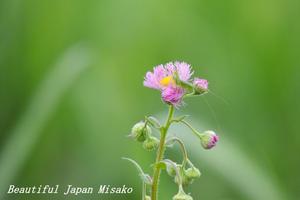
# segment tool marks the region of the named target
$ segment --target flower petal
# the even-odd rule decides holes
[[[144,80],[144,86],[155,89],[161,89],[161,85],[160,82],[166,75],[166,71],[163,66],[164,65],[159,65],[153,68],[153,72],[147,72],[145,77]]]
[[[193,73],[193,72],[190,65],[184,62],[175,62],[176,69],[180,80],[184,81],[188,81],[191,77]]]

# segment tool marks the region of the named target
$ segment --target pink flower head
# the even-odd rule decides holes
[[[144,80],[144,86],[154,89],[161,90],[169,86],[170,85],[175,85],[175,80],[174,75],[177,73],[180,80],[183,81],[188,81],[193,73],[191,68],[190,65],[184,62],[176,62],[174,63],[170,62],[164,65],[160,65],[153,68],[153,72],[147,72],[145,77]]]
[[[180,87],[174,86],[170,86],[165,88],[162,90],[162,97],[163,101],[169,104],[171,104],[175,106],[176,107],[180,105],[182,101],[182,98],[185,93],[184,89]]]
[[[176,84],[176,80],[179,79],[180,81],[187,82],[189,81],[193,73],[190,65],[184,62],[170,62],[164,65],[159,65],[153,68],[153,72],[149,71],[144,78],[144,82],[143,83],[145,87],[148,87],[153,89],[160,90],[162,94],[162,99],[167,103],[172,104],[176,106],[180,105],[183,97],[186,92],[182,87]]]
[[[200,136],[201,142],[202,147],[205,149],[210,149],[214,147],[217,143],[219,139],[218,135],[213,131],[205,131],[203,135]]]

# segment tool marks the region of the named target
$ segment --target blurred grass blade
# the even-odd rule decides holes
[[[267,171],[260,167],[249,159],[246,154],[242,152],[242,149],[238,147],[227,138],[222,136],[216,148],[207,152],[201,148],[200,141],[196,140],[193,134],[190,133],[188,129],[177,125],[175,129],[171,129],[171,132],[180,134],[180,137],[190,144],[189,147],[193,152],[191,156],[193,160],[199,163],[205,162],[214,170],[224,177],[227,181],[231,183],[231,186],[241,193],[250,200],[280,200],[287,199],[286,194],[281,189],[278,183]],[[197,123],[192,123],[196,129],[202,130]]]
[[[88,67],[90,60],[88,51],[80,45],[75,45],[66,51],[42,81],[38,87],[25,111],[9,135],[9,137],[1,150],[0,159],[0,199],[4,199],[2,197],[7,191],[9,184],[13,184],[13,181],[22,167],[37,140],[40,133],[47,122],[54,112],[61,98],[68,89],[85,70]]]

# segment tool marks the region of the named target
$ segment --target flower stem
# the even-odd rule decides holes
[[[169,110],[168,117],[165,124],[161,129],[161,134],[159,147],[157,153],[157,155],[154,168],[153,177],[152,187],[151,194],[151,200],[157,200],[158,186],[159,179],[161,171],[160,166],[157,164],[160,163],[163,158],[165,149],[165,143],[167,132],[171,123],[174,111],[174,107],[171,105],[170,104]]]
[[[176,137],[172,137],[171,139],[167,140],[166,144],[167,143],[173,141],[178,143],[179,144],[183,155],[183,159],[182,166],[184,167],[189,160],[188,158],[187,151],[184,144],[180,139]]]
[[[201,137],[199,138],[203,137],[203,134],[200,133],[191,126],[193,125],[191,125],[187,122],[184,120],[179,121],[184,124],[189,128],[190,128],[193,133],[198,137]]]
[[[146,191],[147,189],[145,181],[144,183],[143,181],[142,190],[143,188],[142,193],[142,200],[146,200]]]

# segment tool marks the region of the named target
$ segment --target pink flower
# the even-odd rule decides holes
[[[165,77],[166,77],[166,71],[162,64],[153,68],[153,72],[147,72],[145,77],[144,80],[144,86],[155,89],[160,89],[161,87],[160,81]]]
[[[188,81],[193,73],[191,68],[190,65],[184,62],[176,62],[174,63],[170,62],[164,65],[160,65],[153,68],[153,72],[147,72],[145,77],[144,80],[144,86],[154,89],[161,90],[169,86],[170,85],[175,85],[175,80],[174,75],[177,73],[180,80],[183,81]]]
[[[201,94],[207,91],[208,89],[208,81],[205,79],[198,78],[194,78],[193,84],[196,92],[200,94]]]
[[[166,103],[171,104],[175,106],[180,106],[183,97],[186,92],[182,87],[176,84],[176,80],[179,79],[184,82],[188,82],[192,76],[193,72],[190,65],[184,62],[170,62],[164,65],[159,65],[153,68],[153,72],[149,71],[144,78],[144,83],[143,81],[144,86],[161,91],[162,98]]]
[[[184,89],[180,87],[174,86],[170,86],[165,88],[162,90],[162,97],[163,101],[169,104],[171,104],[175,106],[176,107],[180,106],[182,101],[182,98],[185,93]]]
[[[166,64],[165,67],[168,73],[168,75],[173,75],[176,70],[176,68],[172,62],[170,62]]]

